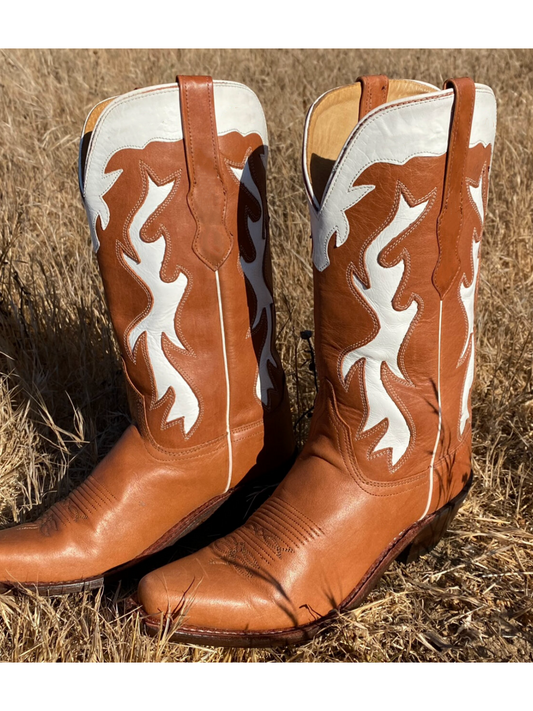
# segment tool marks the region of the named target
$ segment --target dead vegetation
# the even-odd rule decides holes
[[[0,52],[0,526],[31,519],[83,479],[117,439],[129,420],[118,359],[77,186],[77,151],[79,134],[87,112],[99,100],[134,88],[173,80],[175,73],[203,73],[244,82],[256,91],[264,106],[271,136],[269,193],[280,350],[289,379],[295,421],[312,405],[314,387],[300,330],[313,327],[309,227],[300,169],[301,138],[305,112],[314,99],[327,88],[352,82],[359,74],[384,73],[396,78],[416,78],[440,85],[447,77],[468,75],[493,87],[499,104],[498,129],[484,242],[477,323],[478,367],[474,398],[474,488],[451,530],[432,555],[407,568],[394,564],[361,608],[340,618],[320,637],[304,646],[277,650],[225,650],[169,644],[164,637],[155,640],[143,635],[137,614],[126,612],[123,600],[135,581],[109,585],[103,592],[54,599],[0,595],[0,661],[533,661],[533,443],[532,340],[533,308],[533,51],[347,50],[225,50],[143,51],[57,50]],[[306,416],[298,427],[300,437],[305,437]]]

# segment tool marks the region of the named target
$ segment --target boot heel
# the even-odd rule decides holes
[[[472,475],[467,484],[460,493],[432,516],[430,521],[423,527],[411,542],[400,554],[397,558],[398,562],[405,564],[412,563],[422,556],[432,551],[442,538],[466,497],[470,488],[472,480]]]

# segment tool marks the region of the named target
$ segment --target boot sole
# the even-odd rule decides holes
[[[252,632],[189,627],[185,625],[179,627],[167,638],[171,642],[204,644],[220,647],[272,647],[307,642],[337,618],[338,614],[352,610],[359,606],[375,586],[394,560],[404,563],[411,563],[432,550],[441,539],[466,497],[472,484],[472,474],[460,493],[443,507],[414,524],[396,539],[390,545],[367,573],[363,579],[339,605],[325,616],[309,624],[293,628]],[[146,615],[143,620],[147,633],[151,636],[159,636],[162,632],[161,620]],[[137,603],[132,599],[132,606]]]

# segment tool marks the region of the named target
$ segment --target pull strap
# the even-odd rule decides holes
[[[375,108],[387,101],[389,81],[386,75],[374,75],[372,76],[360,76],[357,80],[361,85],[361,95],[359,109],[359,120]]]
[[[439,248],[439,256],[433,275],[433,282],[442,300],[450,287],[460,267],[458,245],[462,229],[466,185],[465,180],[465,171],[470,139],[475,99],[475,85],[471,78],[460,78],[445,81],[444,88],[454,88],[454,101],[446,163],[442,206],[437,223],[437,236]]]
[[[232,236],[226,225],[227,201],[227,193],[222,176],[214,105],[213,82],[210,76],[180,76],[176,77],[180,90],[180,102],[184,144],[189,181],[188,206],[196,222],[196,232],[193,244],[193,249],[199,258],[208,266],[215,271],[222,265],[231,250]]]

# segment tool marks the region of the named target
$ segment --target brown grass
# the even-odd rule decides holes
[[[303,118],[309,105],[325,89],[352,82],[359,74],[384,73],[397,78],[416,78],[440,85],[449,76],[469,75],[492,86],[498,99],[499,119],[484,245],[477,321],[478,367],[474,398],[474,489],[449,533],[433,554],[407,568],[394,564],[362,607],[339,618],[324,635],[301,647],[258,651],[224,650],[172,644],[144,636],[137,615],[125,612],[123,599],[134,583],[108,586],[103,592],[48,600],[31,595],[0,595],[0,661],[474,661],[533,660],[533,481],[532,300],[533,270],[533,55],[532,51],[348,50],[233,50],[139,51],[61,50],[1,52],[0,60],[0,526],[31,519],[86,476],[127,426],[128,411],[119,363],[77,186],[77,145],[84,117],[98,100],[139,87],[173,80],[175,73],[201,73],[244,82],[254,89],[264,105],[271,139],[269,193],[280,349],[290,385],[295,419],[311,406],[314,390],[299,330],[313,327],[309,227],[300,169]]]

